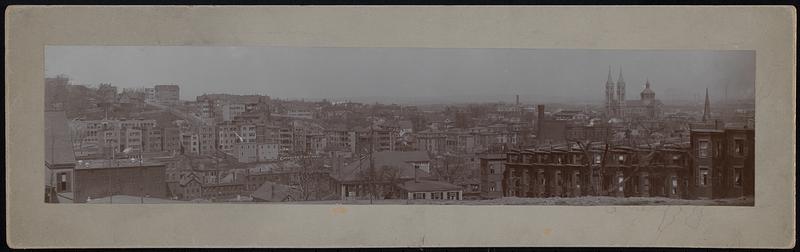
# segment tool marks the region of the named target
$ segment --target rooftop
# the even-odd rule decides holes
[[[61,164],[74,164],[75,160],[74,151],[73,151],[68,128],[66,114],[64,111],[45,111],[45,162],[52,165]]]
[[[399,186],[404,190],[410,192],[419,192],[440,191],[444,191],[461,190],[461,187],[445,182],[441,181],[421,180],[417,181],[411,180],[413,181],[407,181]]]
[[[275,183],[270,181],[268,181],[263,184],[255,191],[250,195],[254,199],[261,200],[271,202],[279,202],[284,201],[288,199],[293,199],[297,197],[298,191],[295,189],[287,185]]]
[[[427,152],[423,151],[384,151],[373,153],[374,165],[375,171],[380,172],[385,167],[396,167],[398,170],[398,178],[405,179],[411,179],[415,177],[429,177],[430,173],[423,170],[414,168],[411,162],[431,162]],[[361,180],[358,173],[368,171],[370,164],[368,156],[362,159],[352,162],[337,173],[332,175],[337,179],[341,181],[354,181]]]
[[[149,167],[164,166],[163,163],[150,160],[146,160],[116,159],[115,160],[109,159],[102,160],[81,160],[76,164],[75,168],[76,170],[99,169],[125,168],[144,167]]]

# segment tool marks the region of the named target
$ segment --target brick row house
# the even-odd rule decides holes
[[[499,159],[487,159],[482,161],[482,183],[485,189],[482,194],[485,198],[501,197],[499,193],[493,193],[489,188],[499,182],[502,186],[502,197],[571,197],[588,196],[639,197],[662,197],[692,199],[735,198],[754,195],[754,141],[752,129],[715,129],[711,130],[691,130],[691,145],[632,146],[609,146],[599,143],[592,144],[584,150],[575,145],[507,151],[503,170],[497,168]],[[495,173],[502,171],[502,178]]]

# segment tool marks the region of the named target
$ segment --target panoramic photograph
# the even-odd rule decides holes
[[[249,47],[188,46],[46,46],[45,51],[45,146],[44,202],[51,203],[116,204],[227,204],[540,205],[676,205],[753,206],[755,201],[755,50],[604,50],[590,49]]]

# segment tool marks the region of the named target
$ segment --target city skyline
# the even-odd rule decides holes
[[[728,99],[754,99],[755,55],[753,51],[697,51],[675,50],[646,51],[636,50],[536,49],[455,49],[433,48],[316,48],[268,47],[59,46],[47,46],[46,51],[45,76],[65,74],[77,84],[96,85],[100,83],[110,83],[121,88],[133,88],[172,83],[185,87],[180,99],[193,101],[196,96],[208,93],[259,94],[285,99],[332,100],[350,99],[363,102],[384,101],[391,103],[429,103],[433,100],[445,103],[505,101],[513,101],[514,95],[520,95],[523,102],[600,102],[606,75],[611,67],[615,81],[621,68],[628,86],[627,99],[636,99],[648,79],[652,84],[652,88],[664,101],[681,100],[699,101],[706,87],[710,89],[712,103]],[[108,58],[120,59],[111,62]]]

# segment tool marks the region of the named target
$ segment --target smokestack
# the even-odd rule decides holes
[[[538,112],[537,121],[537,138],[541,138],[541,137],[543,122],[545,118],[544,109],[545,111],[545,105],[541,104],[537,105],[537,114]]]
[[[519,99],[519,95],[516,95],[516,105],[519,105],[520,104]]]

